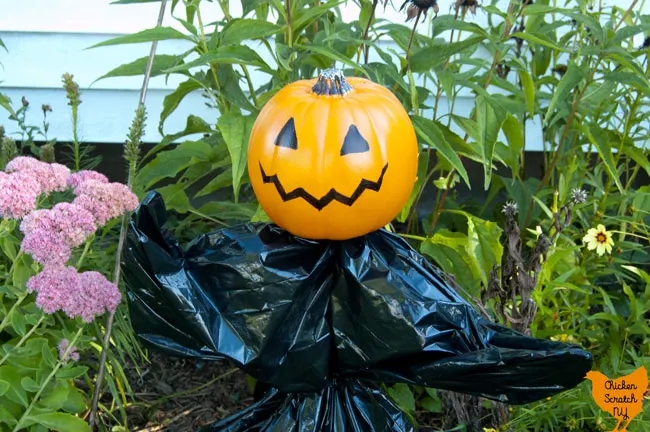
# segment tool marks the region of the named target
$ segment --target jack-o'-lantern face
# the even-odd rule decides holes
[[[415,132],[407,114],[396,97],[384,87],[362,78],[344,78],[339,70],[325,70],[317,80],[298,81],[285,87],[266,104],[257,119],[251,134],[248,153],[248,172],[255,193],[266,214],[277,224],[293,234],[304,238],[341,240],[356,237],[378,229],[389,223],[406,203],[416,180],[418,147]]]

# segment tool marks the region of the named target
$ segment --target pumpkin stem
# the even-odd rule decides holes
[[[329,68],[331,69],[326,69],[321,72],[316,83],[312,88],[312,91],[319,96],[328,95],[336,95],[343,96],[352,90],[350,84],[346,81],[342,71],[335,68]]]

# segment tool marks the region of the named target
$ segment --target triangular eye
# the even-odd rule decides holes
[[[278,135],[275,142],[276,146],[288,148],[296,150],[298,145],[297,138],[295,128],[294,119],[290,118],[284,126]]]
[[[342,156],[353,153],[363,153],[369,151],[369,145],[367,141],[362,137],[359,131],[355,125],[351,125],[348,131],[341,149],[340,154]]]

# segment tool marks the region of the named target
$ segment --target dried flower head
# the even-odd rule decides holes
[[[41,161],[46,163],[50,163],[54,162],[55,158],[54,148],[52,144],[46,144],[40,148],[40,153],[39,157]]]
[[[578,204],[586,202],[587,196],[587,192],[579,188],[575,188],[571,190],[570,201],[573,205]]]
[[[456,10],[461,9],[462,13],[464,14],[468,12],[468,11],[473,14],[476,14],[476,11],[478,7],[480,7],[478,0],[457,0],[456,3]]]
[[[68,352],[70,342],[64,338],[59,343],[57,346],[59,355],[59,357],[63,362],[67,362],[68,360],[77,361],[79,360],[80,356],[78,352],[76,347],[72,346]]]
[[[45,116],[47,112],[51,112],[53,111],[51,106],[48,104],[43,104],[42,106],[42,110],[44,114]]]
[[[23,107],[26,108],[29,106],[29,101],[27,100],[25,96],[22,96],[21,102]]]
[[[2,160],[6,163],[13,159],[17,155],[18,151],[15,141],[13,138],[5,136],[2,139],[0,152],[2,157]]]
[[[515,216],[518,212],[518,205],[516,202],[512,201],[508,201],[503,207],[502,212],[507,216],[511,216],[511,217]]]
[[[423,14],[426,18],[427,11],[431,8],[436,16],[439,11],[439,7],[436,0],[406,0],[400,8],[401,12],[406,6],[408,3],[407,14],[407,22],[414,18],[420,14]]]

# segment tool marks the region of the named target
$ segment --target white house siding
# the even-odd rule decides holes
[[[54,111],[48,115],[50,126],[49,137],[55,137],[60,141],[71,141],[71,122],[64,91],[61,86],[61,76],[67,72],[72,73],[80,86],[82,102],[79,110],[81,137],[85,142],[104,143],[123,143],[137,103],[143,77],[110,78],[93,83],[99,77],[120,65],[148,55],[150,47],[148,43],[86,49],[94,44],[120,35],[132,33],[154,26],[157,18],[159,2],[127,5],[111,5],[109,0],[25,0],[21,2],[3,2],[0,18],[0,36],[9,52],[0,51],[0,86],[17,106],[24,95],[32,105],[27,118],[29,124],[38,124],[42,121],[41,104],[50,104]],[[158,123],[163,100],[179,81],[179,77],[171,77],[166,84],[164,77],[153,77],[150,82],[147,98],[148,119],[144,141],[154,143],[161,140]],[[201,93],[195,92],[187,97],[165,124],[165,133],[183,130],[188,114],[197,115],[214,122],[219,113],[206,107]],[[164,41],[158,44],[157,54],[181,53],[190,45],[184,41]],[[527,131],[527,149],[542,150],[539,125],[531,124]],[[218,4],[205,2],[202,11],[206,23],[222,19]],[[405,16],[389,5],[385,11],[380,7],[378,17],[402,23]],[[457,113],[468,113],[473,104],[469,96],[457,99],[455,109]],[[358,17],[358,8],[351,2],[343,8],[343,17],[347,22]],[[0,110],[0,121],[10,134],[18,132],[15,123],[9,121],[4,111]],[[183,30],[174,20],[168,7],[163,24]],[[233,1],[230,7],[235,16],[242,10],[239,1]],[[474,19],[479,24],[486,24],[486,15],[479,11]],[[442,9],[452,4],[454,0],[439,0]],[[252,76],[258,85],[265,74]],[[506,8],[508,0],[499,0],[499,6]],[[441,102],[442,115],[447,104],[444,98]],[[427,25],[420,25],[420,31],[426,32]],[[396,1],[394,6],[399,7],[402,3]]]

